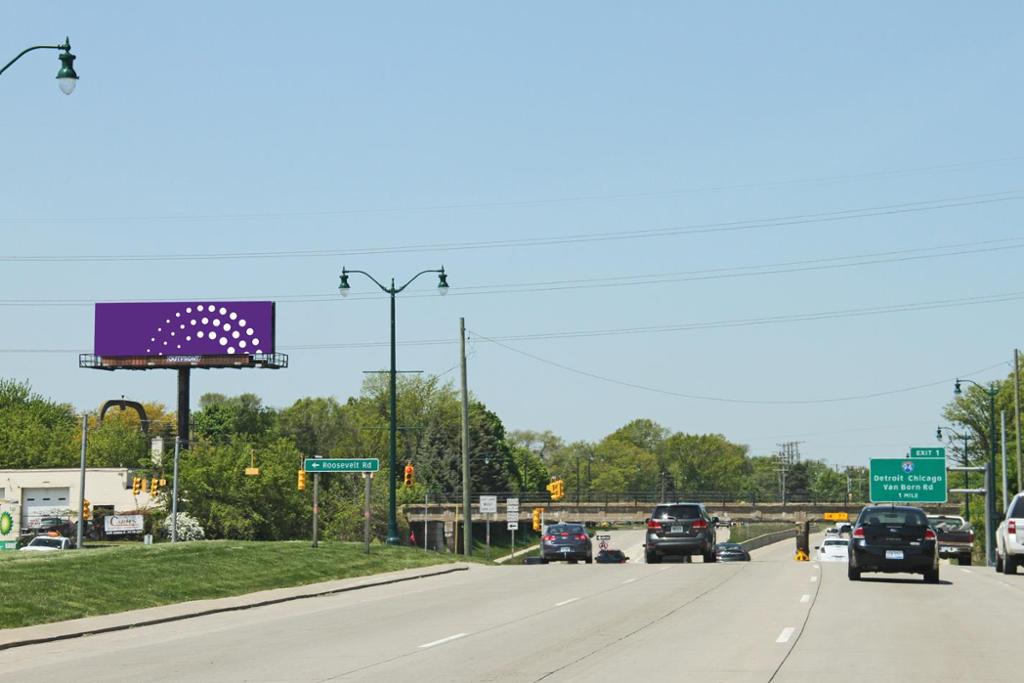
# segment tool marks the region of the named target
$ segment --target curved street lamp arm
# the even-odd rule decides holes
[[[424,270],[418,273],[411,278],[404,284],[400,287],[394,290],[396,294],[402,291],[410,284],[422,275],[429,273],[443,273],[445,269],[441,268],[442,269],[432,269]]]
[[[68,51],[70,50],[69,41],[66,40],[63,44],[54,46],[50,45],[45,45],[35,46],[25,49],[4,66],[0,70],[0,74],[1,74],[22,57],[29,52],[40,49],[54,49]]]
[[[365,271],[361,270],[351,270],[343,268],[342,274],[345,275],[352,273],[357,273],[362,274],[367,277],[372,281],[383,291],[388,294],[398,293],[378,282],[372,275]]]

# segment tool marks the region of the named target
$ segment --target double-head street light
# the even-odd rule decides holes
[[[0,69],[1,74],[28,52],[41,49],[55,49],[61,51],[58,56],[61,66],[56,77],[60,89],[64,94],[69,95],[73,92],[77,83],[78,76],[74,69],[73,64],[76,57],[70,51],[69,39],[60,45],[45,45],[35,46],[25,49]]]
[[[994,383],[987,387],[972,380],[967,379],[962,381],[971,383],[988,394],[990,405],[990,421],[989,458],[985,475],[985,523],[987,555],[986,560],[989,567],[995,564],[995,523],[995,467],[997,436],[996,431],[996,419],[995,402],[997,389]],[[961,384],[959,377],[955,383],[954,394],[959,397],[962,393]]]
[[[443,266],[439,269],[422,270],[400,287],[396,287],[394,278],[392,278],[390,287],[383,285],[370,274],[361,270],[349,270],[343,267],[340,277],[339,292],[343,297],[347,296],[350,290],[348,279],[350,274],[357,273],[366,276],[384,292],[390,296],[390,317],[391,325],[390,348],[390,367],[389,378],[390,382],[389,425],[389,499],[387,544],[398,545],[401,541],[398,532],[397,523],[396,500],[397,444],[396,352],[395,297],[420,276],[429,273],[437,273],[439,278],[438,291],[441,295],[447,294],[449,287]]]
[[[938,426],[936,432],[936,439],[942,442],[944,429],[951,438],[961,439],[963,442],[962,465],[965,467],[969,466],[968,449],[968,442],[969,436],[966,430],[961,434],[949,427]],[[965,518],[970,518],[970,494],[965,494]],[[969,488],[969,472],[964,470],[964,489]]]

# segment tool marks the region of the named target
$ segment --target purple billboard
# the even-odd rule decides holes
[[[99,303],[95,305],[95,325],[94,354],[103,357],[150,356],[185,356],[274,354],[275,313],[273,302],[197,302]]]

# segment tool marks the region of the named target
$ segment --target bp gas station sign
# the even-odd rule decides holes
[[[12,550],[16,548],[18,535],[19,531],[17,522],[18,518],[18,512],[17,505],[12,502],[6,502],[0,501],[0,550]]]
[[[924,503],[943,503],[947,501],[946,458],[926,457],[898,458],[878,458],[870,460],[870,500],[874,503],[905,503],[913,505]]]

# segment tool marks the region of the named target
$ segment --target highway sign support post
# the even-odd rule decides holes
[[[303,464],[304,472],[313,473],[313,540],[312,547],[318,547],[319,483],[320,472],[333,473],[363,473],[366,477],[366,504],[364,530],[367,546],[367,554],[369,550],[370,481],[373,473],[379,471],[379,458],[327,458],[317,455],[311,458],[305,458]]]
[[[518,528],[519,511],[519,498],[506,498],[506,514],[507,528],[511,533],[511,551],[514,556],[515,550],[515,533]]]
[[[490,545],[490,528],[491,516],[497,512],[497,495],[481,495],[479,498],[479,508],[480,514],[485,515],[486,519],[486,541],[487,555],[489,559],[491,554]]]

